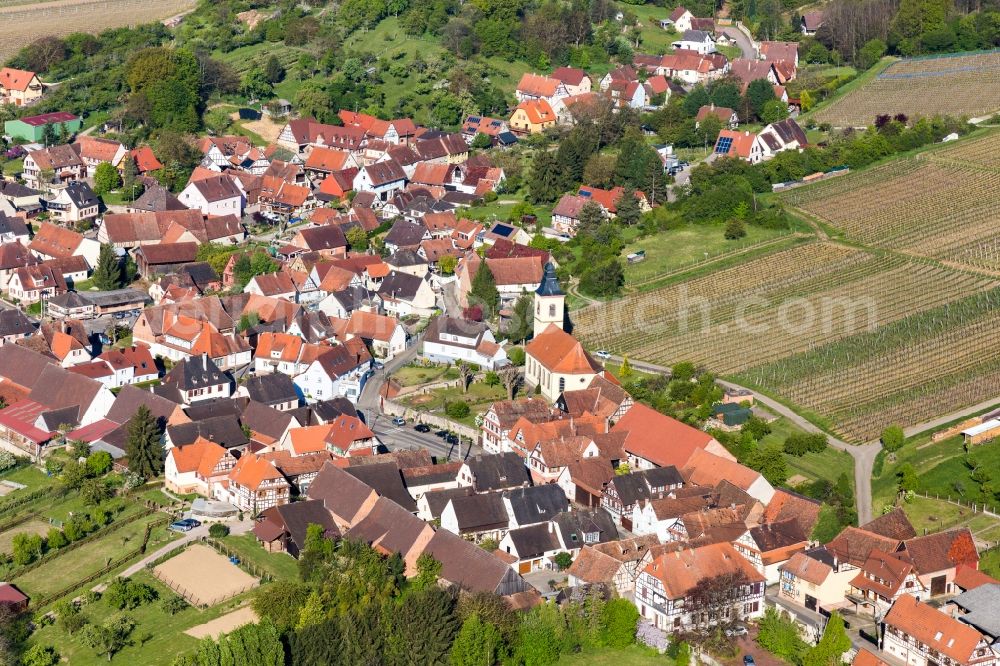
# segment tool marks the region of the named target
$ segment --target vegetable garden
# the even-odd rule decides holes
[[[976,117],[989,115],[1000,109],[1000,50],[935,57],[909,58],[892,63],[867,83],[840,97],[811,116],[818,123],[829,123],[837,127],[864,127],[872,124],[879,114],[917,116],[946,115]]]

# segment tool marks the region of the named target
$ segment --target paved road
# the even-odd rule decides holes
[[[208,536],[209,524],[204,524],[186,533],[180,538],[160,548],[124,570],[119,576],[128,577],[144,569],[147,564],[167,554],[185,546],[199,539],[204,536]],[[254,521],[250,520],[227,523],[231,534],[238,535],[248,532],[253,528]]]
[[[401,426],[394,425],[388,417],[382,416],[376,419],[376,423],[373,429],[383,443],[389,450],[410,449],[428,449],[431,454],[439,459],[454,460],[464,459],[471,455],[476,455],[482,453],[481,447],[473,441],[470,451],[470,441],[466,438],[462,438],[460,442],[461,450],[458,444],[449,444],[434,434],[434,430],[428,433],[420,433],[413,429],[412,424]]]
[[[756,46],[744,33],[734,26],[728,26],[726,27],[721,27],[721,32],[734,41],[737,46],[741,49],[742,57],[746,59],[757,59],[757,51]]]

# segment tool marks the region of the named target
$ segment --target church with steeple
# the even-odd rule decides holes
[[[603,367],[585,351],[581,343],[565,330],[565,295],[560,288],[554,266],[548,262],[544,268],[542,280],[534,295],[533,338],[525,347],[525,381],[529,387],[540,387],[541,396],[553,403],[564,391],[587,388],[594,377],[603,373]]]
[[[547,262],[544,267],[542,280],[534,296],[534,316],[533,337],[539,336],[551,323],[565,330],[565,295],[561,289],[556,275],[555,268],[551,262]]]

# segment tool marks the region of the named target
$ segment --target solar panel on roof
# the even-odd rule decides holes
[[[586,190],[580,190],[579,192],[579,196],[587,198],[591,198],[591,192]]]
[[[513,228],[507,225],[497,224],[493,230],[495,234],[506,237],[512,234],[514,230]]]
[[[481,118],[477,116],[469,116],[468,121],[474,123],[479,123],[481,120]]]
[[[731,137],[720,137],[716,145],[715,152],[718,153],[725,154],[729,152],[731,148],[733,140]]]

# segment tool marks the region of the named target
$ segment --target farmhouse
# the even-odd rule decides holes
[[[5,67],[0,69],[0,105],[9,104],[16,106],[27,106],[40,99],[43,93],[42,83],[34,72]]]

